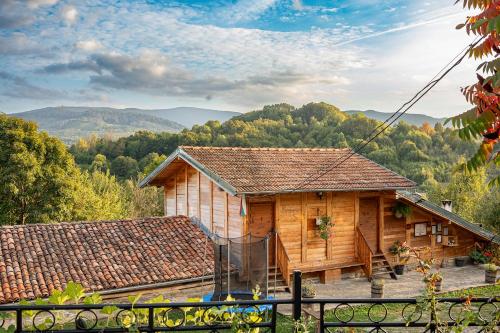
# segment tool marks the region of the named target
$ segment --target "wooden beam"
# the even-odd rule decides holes
[[[174,191],[175,213],[174,215],[178,215],[177,198],[177,174],[175,174],[174,179]]]
[[[214,182],[210,181],[210,224],[211,232],[214,232],[214,227],[213,210],[213,183]]]
[[[303,192],[305,193],[301,193],[301,227],[301,261],[306,263],[307,259],[307,193]]]
[[[228,208],[228,193],[224,191],[224,231],[225,237],[229,238],[229,227]]]
[[[201,221],[201,174],[199,171],[195,171],[197,172],[197,193],[198,201],[197,212],[197,216]]]
[[[275,204],[274,225],[274,231],[279,232],[280,228],[280,202],[281,204],[280,198],[280,194],[276,194]]]
[[[185,201],[184,199],[185,207],[185,215],[188,216],[189,216],[189,210],[188,191],[189,186],[188,179],[188,165],[186,164],[184,169],[185,185]]]
[[[385,249],[384,242],[384,227],[385,229],[384,222],[384,198],[383,196],[379,196],[378,211],[378,238],[379,250],[380,252],[384,252],[384,247]]]
[[[332,219],[333,205],[333,193],[331,192],[327,192],[326,194],[327,216],[331,217]],[[327,248],[326,251],[326,255],[327,259],[332,259],[333,255],[333,244],[332,237],[329,237],[326,243]]]
[[[405,239],[407,243],[408,246],[411,246],[411,233],[412,229],[411,224],[411,217],[405,217],[405,235],[406,235]],[[411,227],[408,227],[409,226]]]
[[[359,192],[357,191],[355,192],[354,193],[354,233],[356,233],[359,226]],[[359,255],[358,250],[357,237],[354,237],[354,245],[355,257],[358,257]]]

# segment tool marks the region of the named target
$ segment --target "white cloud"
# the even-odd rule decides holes
[[[75,45],[76,48],[87,52],[93,52],[103,47],[102,44],[94,39],[89,39],[91,40],[86,40],[78,41]]]
[[[76,22],[76,21],[78,17],[78,13],[77,9],[73,6],[64,6],[61,10],[61,16],[66,23],[66,24],[71,25]]]
[[[232,5],[226,7],[221,10],[218,14],[226,23],[230,23],[245,22],[253,20],[259,17],[263,13],[276,4],[278,0],[240,0]]]
[[[29,38],[25,33],[16,32],[7,37],[0,36],[0,54],[9,55],[20,55],[32,53],[41,52],[42,48],[36,42]]]
[[[59,1],[57,0],[27,0],[28,7],[32,9],[35,9],[42,6],[50,6],[54,5]]]

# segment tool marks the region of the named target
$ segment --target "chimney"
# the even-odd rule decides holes
[[[450,212],[452,212],[452,201],[450,200],[442,200],[442,207],[446,210]]]

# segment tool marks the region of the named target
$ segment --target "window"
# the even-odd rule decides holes
[[[427,235],[427,223],[416,223],[414,228],[416,229],[414,231],[415,237],[423,236]]]
[[[436,225],[432,225],[432,235],[436,235],[437,233],[437,226]]]
[[[447,236],[448,234],[449,236],[449,231],[448,227],[443,227],[443,235]]]
[[[436,242],[438,243],[442,243],[442,235],[438,234],[436,238]]]

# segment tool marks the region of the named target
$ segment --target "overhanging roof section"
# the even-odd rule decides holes
[[[162,186],[170,175],[174,174],[179,162],[188,163],[211,179],[223,189],[232,194],[254,194],[323,191],[348,191],[409,189],[415,186],[414,182],[348,149],[316,148],[252,148],[230,147],[199,147],[181,146],[157,168],[140,183],[141,188],[147,185]]]
[[[435,214],[454,223],[475,234],[487,240],[491,241],[496,244],[500,244],[500,236],[497,235],[489,231],[484,229],[478,225],[470,222],[464,219],[458,215],[452,212],[448,211],[441,207],[421,197],[420,195],[406,191],[398,191],[397,193],[398,197],[408,201],[417,206],[425,210]]]

